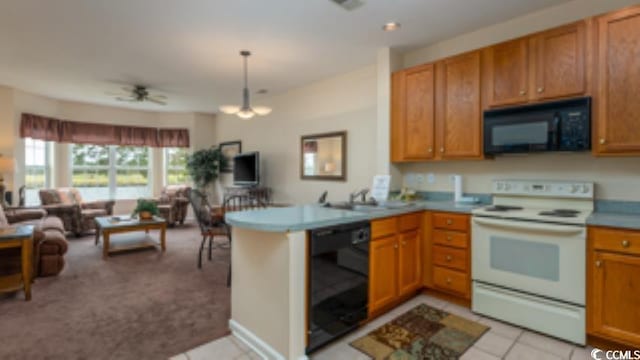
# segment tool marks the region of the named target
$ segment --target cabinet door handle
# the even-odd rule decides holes
[[[451,255],[447,255],[445,259],[446,259],[447,262],[451,262],[452,261],[452,257]]]
[[[623,240],[621,244],[622,244],[622,247],[627,248],[630,246],[630,241],[628,240]]]
[[[596,267],[600,268],[602,266],[602,262],[599,260],[598,259],[595,263]]]
[[[522,96],[526,95],[526,91],[525,90],[521,90],[520,93],[521,97]]]
[[[447,278],[446,281],[447,284],[451,284],[452,280],[451,278]]]
[[[599,141],[600,144],[603,145],[607,142],[606,141],[604,138],[601,138]]]
[[[452,225],[453,221],[452,219],[447,219],[446,222],[447,225]]]
[[[428,148],[428,152],[431,153],[433,152],[433,149],[432,148]]]
[[[394,249],[398,249],[398,244],[394,244]]]
[[[403,241],[402,244],[402,246],[406,246],[406,241]]]
[[[539,87],[537,90],[538,93],[540,93],[544,92],[544,87]]]
[[[444,147],[441,147],[440,150],[441,153],[444,153]]]
[[[451,236],[447,236],[446,239],[446,240],[450,242],[451,240],[452,242],[452,237]]]

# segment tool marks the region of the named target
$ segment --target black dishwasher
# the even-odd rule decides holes
[[[309,338],[306,354],[310,353],[334,339],[359,326],[360,322],[367,318],[368,308],[369,260],[370,225],[368,221],[334,226],[312,230],[310,240],[308,312],[309,319],[308,332]]]

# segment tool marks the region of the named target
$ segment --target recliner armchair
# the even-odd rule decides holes
[[[40,277],[57,275],[62,271],[65,265],[65,261],[64,256],[68,249],[68,244],[64,234],[62,221],[56,217],[47,217],[46,211],[40,208],[8,208],[4,209],[0,208],[0,229],[4,226],[34,225],[34,270],[33,274]],[[0,274],[12,274],[20,271],[21,264],[20,249],[6,249],[0,253]]]
[[[78,190],[74,188],[59,188],[57,189],[43,189],[39,191],[42,208],[46,210],[49,215],[58,217],[62,220],[65,230],[79,236],[87,232],[95,231],[95,223],[94,218],[102,216],[109,216],[113,215],[114,200],[88,202],[84,202]]]
[[[191,191],[191,187],[187,185],[169,185],[164,187],[159,198],[154,200],[157,204],[160,216],[164,218],[169,226],[173,226],[176,223],[183,224],[189,207],[189,192]]]

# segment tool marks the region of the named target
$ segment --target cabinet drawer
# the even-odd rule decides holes
[[[444,213],[434,213],[433,216],[433,223],[435,228],[440,229],[452,230],[461,231],[468,231],[469,227],[469,218],[467,215]]]
[[[625,253],[629,254],[640,255],[640,232],[635,231],[617,230],[609,229],[593,228],[589,230],[592,232],[593,244],[594,249],[601,250],[605,250]]]
[[[436,244],[454,247],[459,248],[468,248],[468,234],[466,233],[449,231],[439,230],[433,230],[433,242]]]
[[[454,269],[460,270],[466,272],[468,268],[467,263],[468,259],[467,250],[457,249],[441,246],[433,245],[433,260],[435,265],[441,266]]]
[[[397,231],[397,217],[392,217],[390,218],[379,219],[371,221],[371,238],[374,239],[390,235],[394,235]]]
[[[469,291],[469,284],[468,275],[462,272],[457,271],[437,266],[434,266],[434,284],[436,288],[468,297]]]
[[[410,214],[399,216],[398,223],[399,231],[403,232],[418,229],[420,225],[420,213],[414,213]]]

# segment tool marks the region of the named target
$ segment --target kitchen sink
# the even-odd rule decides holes
[[[324,208],[325,207],[336,209],[355,211],[364,212],[369,212],[382,211],[392,209],[400,209],[414,205],[411,203],[407,203],[396,201],[381,204],[369,203],[356,203],[342,202],[328,203],[324,204]]]

